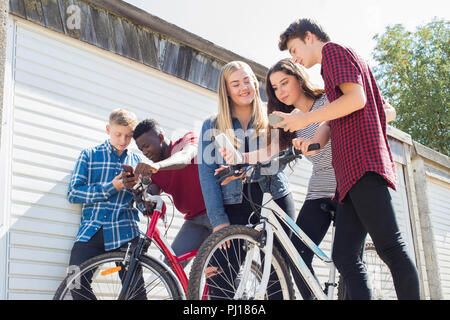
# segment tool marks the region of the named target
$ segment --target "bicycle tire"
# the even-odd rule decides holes
[[[247,246],[247,242],[253,245],[257,246],[259,233],[257,230],[241,225],[232,225],[219,230],[208,237],[201,246],[193,262],[189,278],[188,292],[187,299],[192,300],[213,299],[212,292],[213,286],[209,283],[207,296],[205,296],[205,283],[208,281],[214,281],[214,277],[222,274],[219,272],[207,280],[205,276],[205,271],[209,268],[216,268],[214,263],[210,263],[216,252],[223,254],[217,251],[222,244],[229,240],[231,241],[230,249],[234,246],[240,248]],[[286,263],[275,246],[272,252],[272,272],[274,280],[269,284],[265,295],[265,299],[276,296],[278,292],[270,293],[271,288],[274,290],[279,288],[275,281],[278,281],[281,294],[283,299],[295,299],[295,295],[292,280]],[[261,263],[252,260],[251,271],[254,282],[261,278],[262,270]],[[232,290],[238,287],[240,271],[234,270],[236,276],[231,281]],[[250,299],[254,298],[249,289],[247,287],[246,294],[242,299]],[[259,248],[264,255],[264,248]],[[236,245],[236,241],[242,241]],[[236,247],[233,249],[236,253]]]
[[[393,300],[397,299],[394,285],[391,273],[388,267],[379,256],[373,243],[367,242],[365,245],[364,258],[364,262],[366,266],[372,288],[372,300]]]
[[[122,263],[125,257],[125,252],[110,252],[94,257],[86,261],[78,267],[74,268],[61,283],[54,295],[54,300],[90,300],[117,299],[122,287],[122,283],[120,277],[125,275],[120,271],[127,269]],[[161,264],[142,254],[139,258],[137,270],[143,270],[143,272],[138,274],[137,281],[145,290],[145,295],[142,289],[134,288],[130,291],[129,300],[137,299],[144,300],[156,299],[161,300],[165,299],[174,300],[182,299],[182,295],[179,291],[176,281]],[[87,286],[86,283],[88,277],[92,277],[92,283]],[[142,284],[139,279],[143,280]],[[138,276],[142,274],[142,278]]]

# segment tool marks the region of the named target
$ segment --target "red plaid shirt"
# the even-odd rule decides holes
[[[338,86],[343,83],[356,83],[362,85],[367,98],[365,107],[348,115],[330,122],[331,130],[330,134],[332,147],[332,162],[335,172],[337,184],[336,199],[341,202],[351,188],[366,172],[371,171],[380,174],[387,182],[388,186],[395,190],[396,177],[395,166],[388,143],[386,131],[386,119],[383,104],[384,100],[381,96],[374,78],[366,62],[361,58],[350,48],[344,47],[330,41],[322,48],[322,57],[321,74],[324,81],[326,94],[330,103],[342,96],[342,92]]]

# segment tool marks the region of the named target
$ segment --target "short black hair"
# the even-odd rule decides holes
[[[279,43],[278,46],[281,51],[287,50],[287,45],[288,41],[294,38],[298,38],[304,41],[305,37],[307,31],[317,36],[318,39],[324,42],[329,42],[330,38],[327,33],[323,30],[322,26],[317,23],[317,22],[313,20],[308,18],[299,19],[290,24],[288,28],[280,35]]]
[[[136,127],[133,134],[133,138],[136,140],[137,139],[143,134],[148,132],[152,130],[158,135],[162,133],[162,130],[159,124],[156,120],[152,119],[146,119],[142,121],[141,121]]]

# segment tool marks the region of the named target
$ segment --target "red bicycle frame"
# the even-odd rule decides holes
[[[146,236],[151,239],[155,241],[158,246],[163,252],[167,260],[171,265],[183,288],[187,295],[188,279],[186,274],[181,264],[181,262],[185,261],[195,256],[198,250],[190,251],[179,256],[175,256],[173,252],[163,239],[161,238],[160,233],[157,227],[157,223],[160,218],[164,216],[165,212],[165,207],[164,205],[162,212],[155,209],[153,212],[150,223],[147,230]]]

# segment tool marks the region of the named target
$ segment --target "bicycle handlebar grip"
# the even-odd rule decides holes
[[[231,175],[232,172],[231,167],[227,167],[227,168],[221,171],[216,175],[217,177],[216,184],[219,184],[225,180],[225,178],[226,178]]]
[[[310,144],[308,147],[308,151],[309,151],[319,150],[321,148],[320,143],[312,143],[314,144]]]
[[[149,185],[151,182],[151,178],[149,177],[143,177],[142,179],[142,183],[145,185]]]
[[[313,143],[308,146],[308,151],[320,150],[319,149],[321,148],[320,143]],[[293,147],[292,149],[295,156],[300,156],[302,153],[300,149],[296,149]]]

